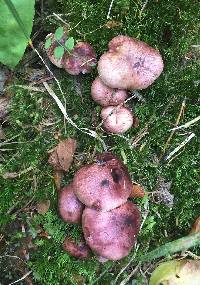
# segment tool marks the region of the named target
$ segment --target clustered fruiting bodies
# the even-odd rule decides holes
[[[163,61],[159,52],[142,41],[126,36],[120,35],[113,38],[108,45],[108,51],[101,56],[98,62],[98,71],[99,75],[93,82],[91,88],[91,95],[94,101],[103,107],[101,114],[104,129],[110,133],[124,133],[133,126],[138,126],[138,120],[127,107],[122,106],[128,95],[127,90],[145,89],[157,79],[163,70]],[[89,73],[96,64],[96,56],[90,44],[83,42],[77,43],[70,51],[65,48],[65,53],[63,50],[63,55],[59,58],[55,58],[55,50],[61,46],[66,46],[68,36],[66,31],[64,31],[63,36],[58,40],[54,34],[49,34],[46,38],[51,40],[51,45],[46,47],[47,54],[52,63],[58,67],[63,68],[70,74],[74,75]]]
[[[121,106],[127,97],[127,90],[142,89],[146,88],[154,82],[160,75],[163,69],[163,62],[160,53],[145,43],[136,39],[121,35],[112,39],[108,44],[109,50],[101,56],[98,62],[98,70],[99,76],[94,81],[91,88],[91,94],[94,101],[104,107],[102,110],[101,115],[103,122],[104,129],[108,132],[115,133],[123,133],[125,132],[134,125],[135,118],[127,108]]]
[[[126,168],[123,164],[117,157],[110,153],[98,154],[96,162],[85,166],[78,170],[74,177],[73,182],[68,186],[63,188],[59,196],[58,202],[58,206],[61,217],[67,222],[82,223],[83,232],[86,244],[82,241],[78,244],[67,238],[64,240],[63,248],[71,255],[82,258],[87,258],[89,248],[93,251],[99,260],[118,260],[128,255],[135,243],[140,226],[140,213],[135,204],[127,200],[132,191],[132,183],[130,177]]]

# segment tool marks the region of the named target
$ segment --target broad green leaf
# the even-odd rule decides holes
[[[0,26],[0,62],[10,67],[10,68],[14,68],[18,63],[22,57],[28,43],[28,38],[30,35],[32,29],[34,14],[34,10],[35,0],[12,0],[11,4],[16,8],[17,14],[13,14],[7,5],[5,0],[0,0],[0,17],[1,21]],[[16,15],[20,15],[19,16],[23,25],[23,29],[21,24],[16,20]]]
[[[65,47],[66,47],[68,51],[71,51],[74,47],[75,42],[73,37],[69,37],[66,41],[65,43]]]
[[[52,39],[51,38],[47,38],[45,44],[45,49],[47,49],[51,46],[52,42]]]
[[[192,260],[184,259],[182,260],[173,260],[166,262],[161,263],[154,271],[151,276],[149,285],[171,285],[169,284],[176,285],[200,285],[200,260]]]
[[[59,59],[63,56],[64,52],[64,47],[60,46],[59,46],[55,48],[54,51],[54,57],[57,59]]]
[[[55,39],[59,41],[62,37],[64,33],[63,27],[60,27],[56,29],[55,34]]]

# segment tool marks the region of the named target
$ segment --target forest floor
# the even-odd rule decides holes
[[[57,192],[55,187],[52,169],[48,163],[49,151],[58,144],[59,139],[74,138],[78,143],[73,165],[62,181],[62,185],[69,184],[76,170],[82,165],[91,161],[95,153],[105,151],[100,141],[81,132],[63,120],[63,116],[55,102],[49,95],[42,83],[32,85],[34,76],[39,74],[43,79],[49,76],[39,59],[28,48],[23,59],[16,68],[6,89],[6,95],[11,98],[9,115],[3,124],[4,137],[0,141],[0,207],[1,211],[0,222],[0,255],[5,257],[0,259],[0,284],[7,285],[25,276],[18,284],[66,285],[93,284],[112,285],[127,284],[148,284],[150,274],[160,260],[139,264],[135,261],[137,257],[168,242],[187,235],[200,212],[199,160],[200,154],[199,127],[198,122],[187,127],[176,130],[168,143],[168,139],[182,109],[179,125],[189,122],[200,115],[200,73],[199,69],[200,57],[199,35],[200,31],[200,16],[199,1],[195,0],[169,1],[141,1],[117,0],[113,2],[109,21],[107,16],[111,0],[96,1],[86,0],[67,1],[61,0],[42,8],[38,3],[32,36],[36,48],[47,34],[54,31],[65,22],[70,26],[70,35],[76,40],[89,41],[96,51],[98,58],[107,48],[108,42],[115,36],[119,34],[127,35],[141,40],[158,49],[163,57],[165,67],[160,77],[147,89],[139,91],[140,97],[129,101],[127,105],[139,119],[139,127],[131,129],[123,135],[110,135],[99,129],[99,135],[104,141],[108,150],[119,156],[126,165],[131,175],[132,180],[140,184],[147,193],[146,197],[133,199],[141,210],[143,223],[136,246],[126,258],[120,261],[101,264],[93,257],[84,261],[73,258],[63,251],[62,244],[65,235],[79,240],[81,236],[81,228],[62,221],[58,214],[57,205]],[[100,122],[100,107],[91,99],[90,86],[97,74],[96,68],[90,75],[72,76],[50,65],[51,69],[56,75],[64,92],[67,112],[78,126],[94,130]],[[46,81],[63,103],[63,98],[54,80]],[[193,138],[167,160],[168,155],[192,134]],[[37,212],[38,204],[48,205],[42,214]],[[200,255],[200,247],[192,248],[193,254]],[[133,276],[125,283],[126,277],[134,271]],[[59,14],[60,19],[54,15]],[[123,267],[123,272],[118,276]]]

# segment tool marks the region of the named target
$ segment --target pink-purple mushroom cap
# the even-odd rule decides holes
[[[121,205],[126,202],[132,190],[132,184],[131,179],[126,168],[119,159],[115,156],[109,153],[105,153],[97,157],[97,162],[89,165],[84,166],[78,170],[74,177],[73,184],[74,188],[74,192],[80,201],[88,207],[90,207],[100,211],[108,211]]]
[[[90,73],[97,62],[96,57],[96,55],[92,47],[89,43],[84,42],[80,42],[75,45],[75,46],[71,52],[64,55],[63,62],[63,66],[66,71],[70,74],[73,75],[77,75],[81,73],[83,74]]]
[[[102,81],[108,86],[112,88],[125,89],[142,89],[146,88],[154,82],[158,78],[161,73],[163,69],[163,61],[159,51],[151,47],[147,44],[141,41],[127,36],[119,35],[111,40],[109,44],[109,48],[108,52],[104,53],[101,57],[98,63],[98,69],[99,75]]]
[[[127,90],[114,89],[107,86],[106,86],[100,78],[101,77],[97,77],[93,82],[91,88],[91,95],[93,100],[97,103],[102,106],[114,106],[118,105],[122,103],[127,99],[128,95],[129,94],[125,91]]]
[[[140,227],[140,213],[136,205],[131,202],[126,202],[126,203],[117,208],[111,210],[107,212],[98,211],[89,208],[85,208],[82,218],[82,222],[84,235],[86,242],[95,254],[102,257],[106,258],[109,260],[118,260],[128,255],[135,244]]]
[[[67,186],[66,186],[60,191],[58,199],[58,207],[60,215],[65,222],[74,223],[81,223],[83,208],[84,210],[84,205],[80,202],[76,196],[73,191],[73,185],[72,183]]]

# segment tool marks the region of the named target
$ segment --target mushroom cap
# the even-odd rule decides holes
[[[139,231],[140,225],[140,213],[136,205],[129,201],[119,207],[112,210],[108,212],[97,211],[93,209],[85,208],[82,217],[82,222],[84,235],[86,242],[95,254],[110,260],[118,260],[128,255],[136,241],[137,235]]]
[[[84,206],[78,199],[74,193],[73,191],[73,187],[72,183],[67,186],[66,186],[60,191],[58,199],[58,207],[60,215],[64,221],[71,223],[81,223],[82,211],[83,213]]]
[[[85,74],[91,72],[94,65],[95,67],[96,63],[96,55],[92,47],[89,43],[83,42],[78,42],[73,49],[70,54],[66,53],[65,54],[63,60],[63,66],[68,73],[73,75],[77,75],[81,73]]]
[[[70,238],[66,237],[63,243],[63,248],[68,254],[77,258],[84,259],[88,258],[89,254],[89,248],[85,243],[84,241],[77,243]]]
[[[97,157],[98,161],[92,164],[84,166],[78,170],[74,177],[73,183],[74,191],[80,201],[88,207],[103,211],[109,211],[109,210],[119,206],[126,202],[132,190],[132,185],[130,177],[126,168],[119,159],[115,156],[111,154],[105,153]]]
[[[108,106],[108,107],[103,108],[101,112],[101,116],[103,120],[103,126],[106,131],[113,133],[122,133],[126,132],[129,128],[131,128],[134,122],[134,119],[132,113],[126,108],[121,106],[121,107]]]
[[[150,85],[158,78],[161,73],[163,69],[163,61],[161,56],[159,52],[145,43],[136,39],[129,37],[120,35],[112,39],[109,44],[109,51],[103,54],[100,59],[98,63],[98,69],[99,75],[102,81],[108,86],[112,88],[125,89],[145,89]]]
[[[49,37],[52,41],[52,42],[51,46],[47,49],[46,50],[47,55],[49,59],[53,64],[59,68],[62,68],[63,66],[63,57],[59,58],[61,59],[56,59],[54,55],[54,51],[55,49],[58,45],[58,43],[56,43],[56,41],[55,37],[53,33],[51,33],[46,36],[46,41]]]
[[[91,88],[91,95],[94,101],[98,103],[99,105],[104,106],[115,106],[120,104],[124,102],[128,96],[127,92],[124,90],[109,88],[111,87],[106,86],[100,78],[101,77],[97,77],[93,82]]]

